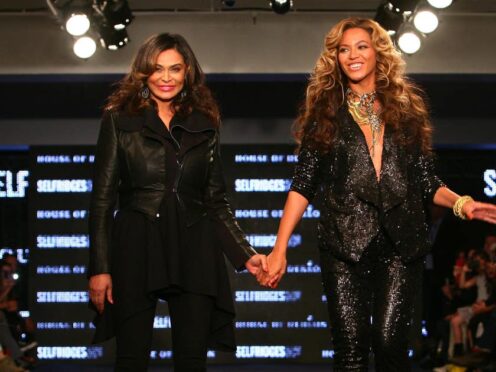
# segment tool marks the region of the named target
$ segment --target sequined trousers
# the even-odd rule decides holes
[[[358,263],[351,263],[338,260],[327,250],[320,250],[324,289],[327,299],[334,353],[333,371],[368,371],[370,350],[374,352],[375,372],[397,372],[410,371],[411,367],[408,355],[409,338],[416,295],[420,294],[424,261],[420,259],[405,265],[395,252],[391,240],[381,231],[364,252]]]

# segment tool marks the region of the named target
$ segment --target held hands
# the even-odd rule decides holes
[[[261,286],[266,286],[272,288],[276,288],[283,276],[286,271],[287,261],[284,253],[280,254],[274,251],[267,257],[268,267],[268,272],[262,272],[257,275],[257,280]]]
[[[251,257],[245,264],[246,269],[257,278],[258,283],[263,286],[272,288],[276,288],[278,284],[285,272],[286,268],[286,261],[285,254],[281,255],[278,255],[273,252],[268,256],[258,254]]]
[[[258,278],[259,275],[263,275],[263,273],[267,273],[268,271],[267,257],[265,255],[259,254],[254,254],[247,262],[246,260],[245,266],[246,268],[250,273]]]
[[[493,204],[474,201],[468,201],[463,205],[462,210],[463,214],[470,220],[481,220],[492,224],[496,224],[496,205]]]
[[[105,298],[109,303],[113,304],[112,289],[112,280],[110,274],[98,274],[90,277],[89,284],[89,288],[90,298],[92,302],[95,306],[97,310],[100,314],[104,312],[104,308]]]

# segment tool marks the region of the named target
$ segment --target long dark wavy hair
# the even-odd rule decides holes
[[[368,19],[352,17],[341,21],[332,28],[326,36],[323,50],[310,77],[306,92],[306,97],[302,105],[293,129],[296,140],[300,146],[304,137],[308,138],[309,145],[323,153],[329,152],[332,147],[332,143],[339,129],[336,119],[337,112],[345,102],[345,93],[348,81],[346,75],[342,72],[338,60],[338,49],[345,31],[352,28],[360,28],[368,32],[371,38],[372,45],[376,52],[376,92],[382,107],[381,118],[389,128],[392,128],[395,134],[394,138],[399,144],[420,146],[422,153],[428,153],[431,149],[431,135],[432,131],[423,91],[406,77],[404,71],[405,64],[400,53],[394,46],[388,33],[375,21]]]
[[[210,90],[205,84],[205,76],[191,48],[182,35],[164,33],[152,36],[140,47],[132,63],[130,72],[121,80],[117,84],[115,91],[109,96],[105,109],[111,111],[123,111],[131,115],[139,114],[144,109],[151,106],[157,107],[155,101],[150,98],[143,98],[141,93],[145,86],[148,78],[156,70],[156,62],[159,54],[166,50],[174,49],[182,56],[186,65],[186,73],[183,94],[178,94],[172,101],[172,108],[179,116],[186,116],[194,110],[198,110],[210,118],[215,125],[219,125],[220,121],[219,108]]]

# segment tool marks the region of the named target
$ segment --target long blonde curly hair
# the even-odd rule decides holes
[[[368,32],[371,38],[372,44],[376,52],[376,90],[378,99],[382,107],[381,117],[388,127],[393,129],[396,141],[401,144],[419,146],[422,152],[427,153],[431,150],[431,125],[423,91],[405,76],[405,63],[400,54],[394,46],[388,33],[374,20],[352,17],[341,21],[332,28],[326,36],[323,51],[319,57],[310,77],[306,92],[306,97],[300,108],[300,111],[294,126],[294,135],[299,145],[305,137],[308,141],[309,145],[323,153],[329,152],[332,147],[332,143],[339,130],[339,125],[336,119],[337,112],[345,103],[345,93],[347,86],[347,77],[341,70],[338,60],[338,49],[345,31],[352,28],[360,28]]]

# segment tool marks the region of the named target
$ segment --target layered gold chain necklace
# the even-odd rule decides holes
[[[363,94],[359,94],[348,88],[346,92],[348,110],[354,119],[360,126],[369,125],[371,130],[372,137],[371,156],[374,157],[375,147],[379,140],[383,125],[378,112],[374,111],[374,106],[377,96],[375,91]]]

